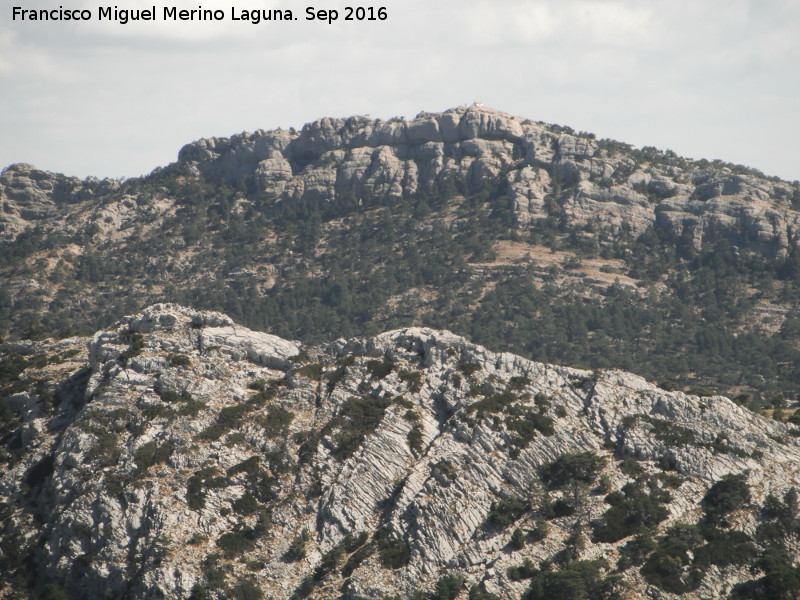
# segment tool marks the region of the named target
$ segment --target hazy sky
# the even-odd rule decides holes
[[[15,162],[30,162],[43,169],[81,176],[138,176],[175,160],[181,146],[199,138],[263,129],[297,127],[322,116],[412,117],[421,111],[437,111],[477,101],[522,117],[566,125],[640,146],[650,145],[686,156],[742,163],[790,180],[800,179],[800,0],[529,0],[457,1],[387,0],[361,6],[387,7],[386,21],[319,23],[304,20],[306,6],[340,9],[356,3],[335,1],[207,0],[202,2],[138,0],[3,0],[0,10],[0,168]],[[92,10],[92,22],[12,22],[12,5],[28,8],[86,8]],[[125,8],[156,7],[159,21],[124,25],[96,22],[99,5]],[[291,8],[300,21],[255,24],[230,21],[230,8]],[[224,9],[225,21],[166,23],[160,20],[163,7]]]

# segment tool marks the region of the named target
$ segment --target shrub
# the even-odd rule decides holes
[[[149,420],[154,420],[160,418],[172,419],[177,414],[175,410],[162,404],[156,404],[154,405],[146,406],[142,411],[142,415]]]
[[[618,466],[620,471],[627,476],[631,478],[637,478],[644,474],[645,472],[642,466],[635,460],[627,459],[620,462]]]
[[[699,445],[695,433],[688,429],[665,419],[655,417],[641,416],[641,418],[652,426],[655,438],[669,447],[674,447],[692,445]]]
[[[533,411],[529,409],[523,409],[519,415],[511,416],[505,419],[505,424],[508,429],[516,434],[512,437],[511,442],[515,447],[522,449],[526,448],[535,437],[537,431],[548,438],[555,433],[553,419],[542,414]]]
[[[185,355],[179,354],[170,354],[169,357],[169,366],[174,367],[185,368],[191,366],[191,361],[189,357]]]
[[[763,595],[758,597],[773,599],[797,598],[800,591],[800,568],[793,566],[792,557],[784,546],[766,548],[761,558],[756,562],[756,567],[766,574],[761,582],[763,586]]]
[[[530,385],[531,381],[529,377],[522,375],[524,376],[512,376],[509,381],[508,388],[511,390],[519,391],[524,389]]]
[[[246,414],[250,412],[252,408],[246,404],[237,404],[222,408],[219,413],[216,422],[211,424],[204,430],[198,434],[199,438],[209,441],[213,441],[217,440],[231,429],[241,425]]]
[[[39,596],[40,600],[69,600],[69,597],[63,589],[59,586],[55,584],[50,583],[45,586],[42,591],[41,595]]]
[[[266,437],[271,437],[285,436],[294,418],[295,414],[292,412],[283,408],[275,406],[270,406],[266,415],[259,420],[260,425],[264,428]]]
[[[250,476],[254,476],[262,472],[262,468],[260,464],[259,456],[255,455],[231,467],[227,471],[228,476],[234,476],[240,473],[245,473]]]
[[[306,364],[300,367],[295,369],[293,372],[297,374],[308,378],[315,381],[320,381],[322,377],[323,367],[320,363],[312,363],[310,364]]]
[[[539,572],[539,571],[533,564],[529,558],[525,558],[521,565],[509,567],[506,572],[508,578],[512,581],[519,581],[531,578]]]
[[[500,600],[500,597],[495,594],[486,591],[484,586],[482,584],[478,585],[473,585],[470,589],[469,593],[468,600]]]
[[[479,413],[498,413],[504,411],[514,402],[519,399],[507,390],[505,391],[491,394],[474,403],[467,407],[467,412],[472,412],[476,411]]]
[[[341,571],[342,576],[346,578],[351,576],[354,571],[368,558],[376,551],[372,543],[363,545],[354,552],[347,560]]]
[[[253,549],[254,545],[254,533],[251,528],[244,526],[240,526],[233,531],[224,534],[217,539],[216,544],[226,558],[233,558]]]
[[[632,566],[639,566],[643,565],[648,555],[656,549],[656,543],[652,538],[648,532],[635,537],[624,545],[621,550],[617,566],[620,571],[626,570]]]
[[[422,373],[418,371],[402,370],[397,374],[400,380],[408,384],[410,393],[416,393],[420,391],[422,386]]]
[[[605,591],[606,585],[600,573],[601,562],[597,561],[575,561],[557,571],[550,570],[540,571],[532,577],[529,589],[523,597],[527,600],[584,600],[605,597]]]
[[[446,575],[437,580],[431,600],[453,600],[458,596],[466,581],[464,577],[460,575],[450,574],[451,575]]]
[[[251,492],[247,491],[233,503],[233,508],[239,515],[246,516],[252,514],[258,510],[260,506],[258,502]]]
[[[189,539],[186,544],[193,545],[198,545],[204,543],[208,541],[208,536],[195,532]]]
[[[263,379],[258,379],[251,382],[247,385],[248,389],[259,391],[264,391],[267,385],[267,381]]]
[[[331,393],[337,384],[343,380],[347,373],[347,368],[355,362],[355,358],[352,356],[348,356],[341,362],[343,363],[330,374],[327,386],[328,393]]]
[[[577,507],[572,503],[564,499],[559,499],[552,503],[552,518],[558,518],[572,516],[575,512]]]
[[[538,542],[545,539],[549,532],[549,527],[547,523],[544,519],[540,518],[536,520],[533,528],[528,532],[533,542]]]
[[[226,595],[226,598],[232,600],[262,600],[264,596],[260,588],[252,582],[246,580],[244,581],[240,581],[237,585],[230,589]]]
[[[515,551],[519,551],[525,547],[525,535],[520,528],[515,528],[510,539],[509,544],[510,548]]]
[[[332,453],[335,459],[344,460],[353,455],[367,436],[373,433],[383,418],[386,409],[390,404],[388,400],[365,397],[354,397],[344,403],[338,416],[329,423],[324,430],[330,430],[338,426],[339,430],[334,437],[335,446]]]
[[[541,478],[552,488],[558,489],[576,481],[589,484],[594,482],[599,472],[605,464],[605,458],[596,456],[593,452],[581,452],[583,453],[565,454],[554,461],[543,466],[541,470]]]
[[[193,417],[198,415],[201,411],[206,409],[207,407],[206,403],[204,402],[192,399],[188,399],[178,410],[178,415],[182,416],[186,416]]]
[[[417,423],[412,426],[407,435],[407,438],[410,449],[417,454],[421,453],[423,446],[423,442],[422,427]]]
[[[457,365],[457,369],[466,376],[470,376],[481,370],[481,365],[477,363],[472,363],[465,361],[459,361]]]
[[[455,480],[457,476],[457,470],[455,466],[450,462],[444,459],[442,459],[434,465],[433,469],[446,478],[451,481]]]
[[[749,487],[746,481],[746,475],[741,474],[737,475],[728,474],[710,488],[703,499],[703,509],[708,520],[712,522],[719,522],[728,514],[750,503],[750,494]]]
[[[407,565],[410,560],[410,546],[406,541],[395,538],[388,534],[385,530],[381,530],[376,535],[376,541],[378,548],[378,557],[380,562],[383,567],[393,569],[398,569]]]
[[[641,569],[641,573],[649,583],[656,586],[665,591],[676,594],[682,594],[695,590],[700,584],[702,574],[696,569],[685,570],[691,563],[689,555],[702,540],[696,526],[678,524],[669,528],[659,540],[657,548],[650,556]]]
[[[126,333],[130,343],[129,348],[121,353],[119,357],[120,362],[125,365],[129,359],[139,355],[143,350],[145,346],[144,338],[142,334],[130,332]]]
[[[157,393],[162,401],[169,403],[180,403],[189,402],[193,400],[192,394],[185,390],[181,391],[180,393],[169,390],[159,390]]]
[[[489,524],[503,528],[506,528],[518,520],[526,512],[530,509],[530,505],[522,499],[511,497],[502,499],[498,502],[491,504],[490,511],[487,520]]]
[[[391,362],[376,360],[369,360],[366,364],[367,369],[373,378],[382,379],[389,375],[395,367]]]
[[[540,412],[546,412],[551,405],[551,398],[542,392],[538,392],[534,397],[534,402]]]
[[[186,499],[189,508],[193,510],[201,510],[205,505],[205,501],[207,494],[206,489],[223,488],[227,486],[227,479],[217,476],[213,469],[201,469],[190,477],[187,482],[187,488]]]
[[[292,541],[285,555],[286,560],[290,562],[295,562],[303,559],[306,555],[306,542],[310,539],[310,535],[307,529],[304,528],[301,533],[296,536]]]
[[[668,515],[667,509],[645,492],[636,484],[628,484],[622,488],[622,492],[613,492],[604,499],[612,506],[602,515],[602,521],[593,525],[594,529],[592,539],[597,542],[615,542],[631,535],[641,533],[663,521]]]
[[[137,475],[142,475],[153,465],[166,463],[172,454],[174,445],[170,442],[159,444],[154,440],[142,445],[134,454],[134,460],[137,466]]]
[[[338,544],[324,554],[319,564],[316,568],[313,577],[314,581],[321,581],[326,576],[337,568],[338,565],[345,553],[344,548],[342,544]]]
[[[748,565],[757,555],[757,549],[748,535],[740,531],[724,531],[716,529],[711,529],[706,532],[708,543],[694,550],[694,562],[700,569],[705,571],[711,564],[723,567],[734,565]]]

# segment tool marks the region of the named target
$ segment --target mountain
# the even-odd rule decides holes
[[[246,329],[222,314],[159,303],[87,338],[5,344],[6,357],[16,355],[15,372],[4,362],[2,418],[3,468],[0,477],[0,597],[77,598],[426,598],[430,599],[559,598],[563,600],[629,598],[790,598],[800,591],[798,498],[794,488],[800,476],[800,427],[763,418],[721,396],[697,397],[656,387],[637,376],[617,370],[587,371],[536,363],[509,353],[495,353],[446,331],[410,327],[370,336],[309,345]]]
[[[756,409],[794,401],[800,372],[798,333],[800,187],[738,165],[681,158],[673,152],[632,146],[474,105],[407,119],[323,118],[297,130],[262,131],[194,142],[181,149],[177,162],[147,176],[123,181],[70,178],[14,164],[0,174],[0,320],[9,339],[86,335],[152,303],[168,301],[225,312],[249,327],[310,343],[414,325],[449,330],[494,349],[512,351],[535,360],[595,368],[621,368],[685,391],[724,393]]]

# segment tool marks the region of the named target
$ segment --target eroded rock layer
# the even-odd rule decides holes
[[[15,392],[3,408],[3,469],[0,478],[0,552],[5,580],[0,597],[13,597],[14,588],[66,594],[69,598],[332,598],[444,597],[455,598],[544,598],[560,577],[583,573],[586,589],[626,595],[592,597],[721,597],[736,589],[753,595],[769,589],[771,572],[757,557],[776,542],[769,510],[791,511],[791,490],[800,476],[800,450],[794,426],[767,420],[720,396],[702,398],[657,388],[637,376],[618,371],[590,372],[532,362],[511,354],[491,352],[446,331],[407,327],[375,336],[309,346],[240,327],[225,315],[161,303],[122,320],[88,340],[88,354],[80,355],[80,339],[3,347],[3,352],[30,356],[22,380],[40,381],[47,372],[62,379]],[[790,514],[783,547],[791,560],[797,514]],[[736,559],[720,558],[719,540],[738,540]]]

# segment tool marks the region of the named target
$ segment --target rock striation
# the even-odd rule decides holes
[[[88,339],[87,363],[54,384],[55,394],[36,387],[13,394],[3,436],[5,464],[0,475],[0,557],[6,574],[0,597],[11,597],[25,579],[39,593],[45,585],[75,598],[297,597],[362,599],[408,596],[452,582],[459,597],[521,597],[531,580],[512,570],[527,561],[566,572],[578,560],[626,585],[628,597],[677,598],[639,562],[624,562],[635,535],[661,536],[677,523],[710,523],[712,490],[722,481],[745,481],[751,493],[725,512],[725,528],[753,535],[763,518],[759,508],[770,494],[779,498],[800,481],[800,450],[795,426],[764,419],[721,396],[701,398],[658,388],[636,376],[620,371],[591,372],[533,362],[511,354],[491,352],[449,332],[414,327],[311,346],[242,328],[225,315],[162,303],[125,318]],[[713,597],[758,578],[758,570],[743,562],[695,572],[683,598]],[[650,493],[649,501],[663,507],[650,525],[611,536],[609,509],[624,497]],[[413,135],[455,138],[468,127],[454,117],[449,121],[432,121]],[[56,346],[4,347],[4,351],[40,352],[53,365],[75,339]],[[517,130],[493,120],[475,120],[473,126],[500,140]]]

